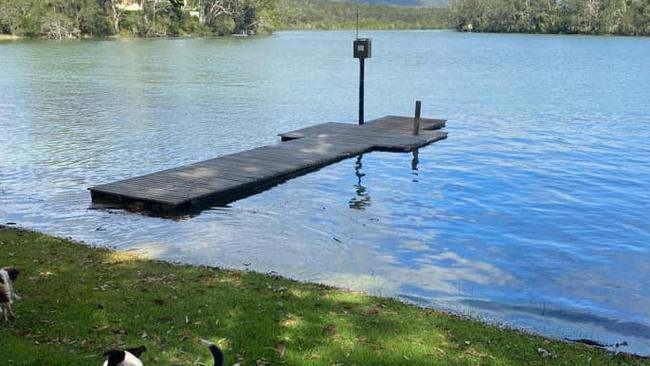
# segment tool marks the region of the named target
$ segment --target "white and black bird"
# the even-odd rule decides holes
[[[140,358],[143,352],[147,350],[144,345],[136,348],[131,348],[123,350],[110,350],[104,353],[105,360],[102,366],[144,366]]]
[[[216,345],[208,341],[202,340],[203,344],[207,345],[213,357],[214,361],[214,366],[223,366],[224,360],[224,356],[220,348]]]
[[[141,346],[136,348],[131,348],[123,350],[111,350],[104,353],[105,360],[102,366],[143,366],[143,362],[141,360],[141,354],[147,350],[145,346]],[[202,340],[202,343],[206,345],[212,354],[214,362],[214,366],[223,366],[224,360],[224,356],[220,348],[216,345],[208,341]],[[172,366],[178,366],[177,364]]]

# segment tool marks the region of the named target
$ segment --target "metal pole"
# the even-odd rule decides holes
[[[359,92],[359,125],[363,125],[364,123],[364,86],[365,60],[364,58],[360,58],[360,69]]]
[[[359,10],[357,7],[356,18],[356,39],[358,39],[359,31]]]

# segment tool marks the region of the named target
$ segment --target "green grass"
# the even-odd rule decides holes
[[[36,233],[0,228],[0,264],[16,266],[23,271],[15,287],[23,298],[13,305],[18,318],[12,323],[0,323],[0,365],[101,365],[101,352],[112,347],[147,345],[149,351],[143,355],[144,365],[169,365],[175,362],[185,365],[206,365],[211,358],[199,339],[207,339],[222,345],[226,356],[226,364],[257,365],[516,365],[650,365],[647,361],[627,356],[616,356],[584,346],[555,341],[532,335],[498,328],[382,298],[253,273],[172,264],[144,259],[103,249],[97,249]],[[543,358],[537,348],[549,350],[555,356]],[[282,356],[277,349],[286,349]]]

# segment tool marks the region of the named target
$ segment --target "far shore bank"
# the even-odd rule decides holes
[[[278,29],[271,33],[244,35],[240,34],[218,35],[208,35],[200,33],[169,36],[157,36],[147,37],[132,35],[114,35],[98,37],[93,37],[87,36],[62,40],[39,37],[23,37],[15,35],[4,34],[0,34],[0,41],[32,41],[36,40],[43,41],[59,41],[126,40],[150,40],[173,39],[189,39],[212,38],[217,39],[240,38],[252,38],[272,36],[282,32],[353,32],[354,28],[286,28],[284,29]],[[358,30],[362,32],[421,31],[443,31],[455,33],[463,33],[481,35],[515,35],[571,37],[585,37],[634,38],[645,39],[650,38],[650,36],[636,35],[600,34],[564,33],[539,33],[511,32],[461,31],[451,28],[368,28]]]
[[[215,38],[216,39],[239,38],[250,38],[270,36],[282,32],[298,32],[302,31],[307,32],[351,32],[355,30],[354,28],[282,28],[270,33],[250,34],[236,34],[220,35],[199,33],[193,34],[187,34],[163,36],[149,36],[151,37],[133,35],[119,34],[98,37],[86,36],[76,38],[60,39],[49,39],[45,37],[22,37],[17,35],[5,34],[0,34],[0,41],[35,40],[68,41],[93,40],[127,40],[144,39],[148,40],[169,39]],[[369,31],[448,31],[455,32],[455,29],[445,28],[404,28],[380,27],[376,28],[359,29],[360,32]]]

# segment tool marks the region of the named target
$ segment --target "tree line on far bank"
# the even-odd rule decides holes
[[[359,11],[359,25],[361,29],[440,29],[449,28],[449,10],[445,7],[433,7],[399,6],[360,4],[342,1],[304,0],[277,0],[276,5],[280,28],[285,29],[354,29],[356,25],[356,12]]]
[[[0,34],[9,34],[24,37],[42,37],[56,39],[120,35],[150,37],[163,36],[175,36],[187,34],[220,34],[245,33],[249,34],[271,31],[273,19],[273,0],[140,0],[130,1],[108,0],[0,0]]]
[[[0,33],[23,37],[64,39],[69,38],[118,36],[153,37],[162,36],[248,34],[269,33],[274,29],[354,29],[356,11],[361,10],[360,27],[368,29],[394,29],[398,28],[423,29],[455,28],[462,31],[529,33],[566,33],[632,35],[650,35],[650,0],[449,0],[449,7],[414,7],[371,5],[335,0],[0,0]]]
[[[595,34],[620,35],[650,35],[650,0],[450,0],[451,16],[451,23],[456,29],[465,31],[486,32],[538,33]]]
[[[349,29],[355,26],[354,15],[358,8],[361,12],[361,27],[375,29],[414,28],[448,28],[448,10],[444,8],[428,8],[370,5],[341,1],[319,0],[0,0],[0,33],[31,38],[65,39],[70,38],[118,36],[137,37],[157,37],[166,36],[248,34],[269,33],[274,29]]]

